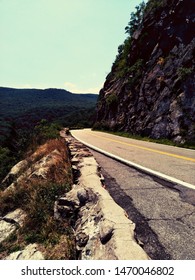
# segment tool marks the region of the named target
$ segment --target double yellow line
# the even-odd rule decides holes
[[[144,147],[139,145],[133,144],[128,143],[117,140],[112,139],[108,137],[100,136],[96,134],[95,136],[94,133],[87,132],[87,133],[96,137],[97,137],[107,140],[117,143],[119,143],[123,145],[129,146],[137,148],[148,151],[160,154],[169,156],[185,160],[193,162],[195,162],[195,158],[193,158],[182,156],[175,154],[162,151],[150,148]]]

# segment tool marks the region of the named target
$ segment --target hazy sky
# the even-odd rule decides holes
[[[48,87],[63,88],[75,92],[89,92],[98,93],[104,82],[106,76],[110,71],[113,62],[116,56],[119,45],[124,42],[125,36],[125,27],[129,21],[131,12],[142,0],[0,0],[0,86],[23,88],[50,88]]]

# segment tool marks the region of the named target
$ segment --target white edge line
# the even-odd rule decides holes
[[[195,190],[195,185],[182,181],[170,176],[164,174],[153,170],[140,165],[130,161],[126,160],[111,153],[105,151],[90,144],[86,143],[86,142],[81,140],[73,135],[72,135],[73,137],[85,145],[91,148],[96,151],[100,152],[100,153],[105,155],[111,158],[113,158],[121,162],[134,167],[151,175],[153,175],[161,178],[167,181],[178,184],[185,187]]]

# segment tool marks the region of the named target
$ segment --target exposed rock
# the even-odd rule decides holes
[[[1,188],[5,188],[4,189],[11,185],[22,173],[27,167],[28,163],[27,160],[23,160],[19,162],[14,166],[12,168],[8,174],[4,179],[1,184]]]
[[[85,203],[89,200],[89,196],[87,191],[88,190],[82,189],[77,192],[77,196],[80,202],[80,205],[85,205]]]
[[[99,127],[112,130],[123,130],[135,135],[148,136],[154,138],[167,138],[182,143],[187,141],[191,142],[195,142],[195,58],[194,54],[195,52],[195,24],[194,19],[195,9],[194,0],[183,1],[173,0],[171,1],[165,0],[150,9],[145,13],[142,24],[139,28],[133,35],[127,56],[125,57],[127,66],[122,69],[123,74],[119,74],[119,65],[125,62],[120,60],[120,56],[114,64],[111,71],[107,77],[103,88],[100,92],[97,108],[97,113],[96,126]],[[152,1],[148,1],[148,5],[152,6]]]
[[[60,152],[56,149],[50,153],[42,158],[41,159],[31,166],[31,168],[27,170],[27,174],[26,175],[30,177],[28,178],[38,178],[47,179],[47,175],[51,167],[51,166],[55,166],[55,165],[59,158],[59,160],[61,160],[61,156]]]
[[[17,228],[22,226],[25,218],[26,216],[24,212],[20,209],[16,209],[16,210],[9,213],[5,216],[1,218],[0,223],[0,243],[6,239],[10,234],[14,232]]]
[[[46,144],[42,145],[30,156],[26,159],[18,163],[14,166],[6,177],[3,181],[3,185],[6,190],[13,189],[17,186],[17,184],[23,181],[34,182],[37,180],[39,181],[63,181],[66,177],[68,171],[67,167],[69,163],[69,156],[65,147],[65,143],[60,140],[49,140]]]
[[[9,213],[2,219],[6,220],[5,219],[9,220],[8,219],[12,220],[20,226],[22,226],[25,218],[26,216],[25,212],[24,211],[20,209],[16,209],[15,211]]]
[[[79,250],[86,245],[89,239],[89,236],[87,235],[83,232],[78,232],[76,236],[76,242],[78,251]]]
[[[77,150],[77,159],[80,161],[76,164],[80,171],[80,175],[77,182],[70,191],[63,197],[59,199],[57,207],[62,214],[61,218],[70,216],[70,210],[74,220],[74,226],[76,241],[76,245],[80,260],[81,259],[88,259],[92,260],[103,259],[135,259],[150,259],[147,255],[137,243],[134,237],[134,230],[135,226],[131,220],[129,220],[123,209],[117,205],[102,184],[100,169],[96,161],[89,151],[86,151],[89,157],[83,156],[83,148],[80,146],[79,150]],[[78,145],[77,141],[70,137],[69,141],[71,149]]]
[[[16,227],[13,223],[9,223],[3,220],[0,220],[0,243],[6,239],[16,228]]]
[[[7,260],[44,260],[44,258],[43,254],[39,251],[37,247],[38,247],[37,244],[30,244],[23,249],[23,250],[15,252],[9,255],[6,259]]]
[[[106,221],[101,221],[100,224],[100,239],[102,244],[106,244],[111,238],[113,234],[114,226],[114,224],[110,221],[104,220]]]
[[[2,191],[3,202],[4,204],[1,212],[6,216],[0,217],[0,243],[6,240],[11,234],[16,232],[17,242],[25,243],[25,235],[32,234],[27,231],[28,226],[27,224],[31,222],[31,216],[27,217],[27,215],[22,209],[17,209],[11,212],[7,213],[8,209],[13,209],[19,204],[22,208],[24,203],[27,201],[26,196],[27,195],[28,199],[32,199],[32,206],[37,198],[36,185],[40,186],[41,184],[50,186],[50,183],[61,184],[68,184],[73,181],[69,173],[71,168],[70,160],[67,147],[64,139],[55,139],[47,141],[44,145],[39,146],[35,152],[24,160],[20,162],[13,167],[8,175],[4,180],[4,184],[5,190]],[[4,249],[1,253],[1,258],[10,260],[11,259],[22,259],[26,260],[35,259],[39,260],[44,259],[43,254],[38,249],[37,244],[31,244],[22,250],[13,253],[6,258],[8,251],[4,242],[3,247]],[[68,206],[63,207],[61,214],[60,211],[60,205],[67,205],[67,202],[63,203],[62,199],[58,201],[58,212],[54,204],[54,217],[60,219],[64,212],[69,213],[70,217],[72,212],[73,213],[77,206],[75,202],[73,203],[70,202]],[[41,226],[33,221],[31,226],[36,230]],[[67,242],[67,247],[62,249],[67,254],[64,258],[68,258],[68,241]],[[55,252],[50,253],[46,252],[47,256],[55,256]],[[54,245],[54,252],[59,248],[59,244]],[[27,192],[24,195],[24,201],[21,199],[23,192]],[[63,236],[64,240],[68,239],[65,234]],[[41,211],[41,209],[35,209],[35,211]],[[15,246],[15,240],[13,240],[14,244],[9,244]],[[47,252],[47,247],[43,249]],[[35,186],[35,192],[32,191]],[[23,228],[24,227],[21,231],[17,229]],[[80,203],[78,199],[78,207]],[[67,211],[65,211],[65,207],[67,207]],[[24,225],[25,220],[27,223]],[[56,229],[51,229],[52,231]]]

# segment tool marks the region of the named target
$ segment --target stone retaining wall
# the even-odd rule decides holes
[[[138,245],[134,237],[134,233],[135,225],[132,221],[128,219],[127,215],[123,209],[118,205],[114,201],[106,189],[103,178],[101,174],[100,169],[95,159],[87,148],[82,144],[70,136],[66,136],[66,133],[61,133],[68,143],[71,155],[72,168],[75,175],[75,183],[70,192],[56,201],[55,210],[55,214],[56,218],[61,219],[66,217],[72,217],[75,223],[74,226],[76,241],[76,246],[79,259],[88,260],[100,260],[104,259],[121,260],[147,260],[149,258],[142,248]]]

